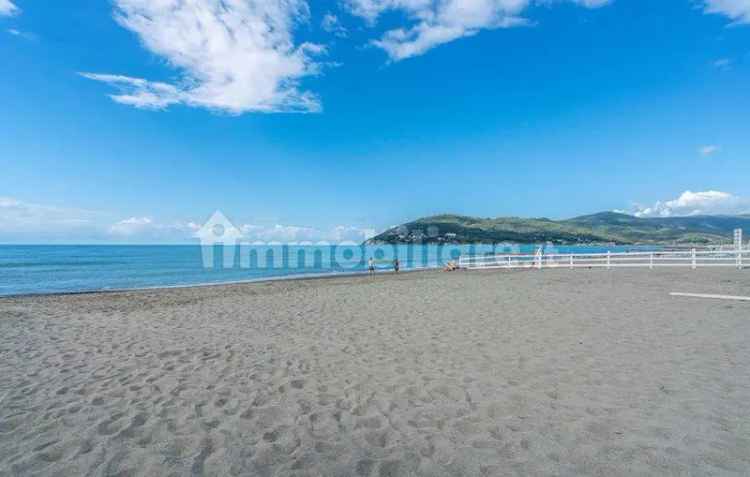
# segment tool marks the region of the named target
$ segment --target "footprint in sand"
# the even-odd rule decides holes
[[[263,440],[267,442],[275,442],[279,439],[280,431],[278,430],[272,430],[274,431],[267,432],[263,434]]]
[[[36,453],[33,459],[49,464],[57,462],[63,459],[67,454],[71,454],[78,444],[78,440],[71,440],[67,441],[52,441],[38,446],[35,450]]]
[[[221,398],[217,400],[216,400],[214,404],[216,408],[217,407],[220,408],[225,406],[228,401],[228,399],[226,398]]]
[[[58,461],[62,459],[63,455],[63,450],[60,448],[53,448],[47,451],[41,452],[35,455],[34,458],[42,461],[48,463],[53,463]]]
[[[88,454],[90,452],[94,449],[94,444],[91,440],[87,439],[83,441],[82,441],[79,447],[78,452],[76,456]]]
[[[212,419],[210,420],[205,420],[200,422],[201,427],[206,431],[210,431],[217,428],[221,423],[218,419]]]
[[[118,413],[113,415],[108,419],[100,423],[97,427],[97,432],[101,435],[110,435],[114,434],[120,430],[120,426],[117,422],[125,415],[122,413]]]
[[[147,414],[143,413],[139,413],[132,419],[130,424],[127,428],[120,432],[119,436],[125,438],[134,438],[139,428],[145,425],[149,418]]]

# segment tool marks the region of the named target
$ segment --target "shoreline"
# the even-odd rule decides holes
[[[26,293],[0,295],[0,301],[7,299],[17,299],[39,297],[52,297],[65,296],[111,294],[145,291],[151,291],[215,287],[224,286],[252,284],[259,284],[273,282],[319,280],[325,280],[339,278],[370,276],[368,271],[360,272],[341,272],[298,274],[245,280],[238,280],[222,282],[206,282],[193,284],[171,285],[161,285],[145,287],[122,288],[52,292]],[[401,269],[398,274],[416,273],[442,270],[442,265],[433,267],[428,267],[405,269]],[[396,275],[393,270],[375,271],[375,276]]]
[[[338,261],[326,265],[318,264],[311,268],[307,266],[282,266],[277,270],[270,270],[263,266],[243,270],[236,268],[206,272],[197,261],[197,251],[186,254],[183,249],[195,246],[173,247],[169,245],[143,245],[136,248],[165,249],[170,253],[129,251],[125,252],[113,252],[109,249],[116,246],[84,245],[95,250],[80,252],[81,258],[63,249],[68,246],[44,245],[11,245],[13,252],[0,257],[0,270],[9,272],[7,280],[0,284],[0,298],[32,296],[117,292],[131,290],[223,285],[237,283],[250,283],[267,281],[304,279],[312,277],[355,275],[368,273],[364,261],[350,263],[345,259],[343,266],[338,265]],[[454,256],[446,256],[424,244],[421,250],[400,249],[394,256],[400,258],[403,272],[416,270],[439,269]],[[37,253],[32,249],[37,246],[51,249],[47,253]],[[392,269],[383,264],[383,274]],[[518,244],[518,247],[526,247],[530,244]],[[361,257],[363,261],[369,252]],[[70,245],[74,248],[80,245]]]

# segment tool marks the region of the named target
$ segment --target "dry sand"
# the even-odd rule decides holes
[[[750,475],[750,303],[669,297],[669,291],[750,295],[750,272],[727,270],[674,270],[552,271],[426,273],[118,293],[0,299],[0,475],[309,475],[313,476],[652,475]]]

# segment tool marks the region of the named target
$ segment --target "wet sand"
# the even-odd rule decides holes
[[[750,271],[722,270],[558,270],[503,272],[434,272],[111,293],[0,299],[0,475],[223,475],[276,476],[737,475],[750,474],[750,303],[671,297],[670,291],[750,296]]]

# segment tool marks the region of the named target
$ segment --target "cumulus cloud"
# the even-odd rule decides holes
[[[728,17],[736,24],[750,24],[750,0],[705,0],[705,12],[713,14],[720,14]]]
[[[699,152],[702,156],[706,157],[711,156],[717,153],[721,150],[721,147],[717,145],[707,145],[700,148],[699,147]]]
[[[716,191],[708,191],[698,192],[686,191],[676,199],[665,201],[660,201],[649,207],[637,206],[634,215],[638,217],[670,217],[704,215],[733,215],[750,213],[750,200],[726,192]]]
[[[329,236],[331,240],[340,242],[344,241],[355,242],[365,241],[377,235],[377,231],[373,228],[352,226],[346,226],[340,225],[333,228],[330,233]]]
[[[399,11],[406,14],[410,21],[410,26],[388,30],[380,39],[374,40],[372,44],[385,50],[393,62],[420,55],[437,46],[463,37],[472,36],[483,30],[514,27],[527,25],[531,22],[523,16],[524,11],[532,4],[534,0],[440,0],[344,0],[350,12],[365,19],[369,24],[374,24],[379,16],[386,11]],[[570,0],[574,3],[587,8],[597,8],[608,4],[611,0]]]
[[[0,16],[11,16],[20,13],[20,9],[13,3],[9,0],[0,0]]]
[[[136,34],[146,49],[163,58],[180,73],[181,79],[173,83],[159,82],[125,75],[84,72],[83,77],[107,83],[119,90],[111,97],[117,102],[141,108],[163,109],[175,103],[238,114],[249,112],[316,112],[322,108],[315,94],[300,89],[300,78],[318,73],[319,67],[313,58],[325,52],[322,46],[310,43],[294,44],[293,34],[294,26],[309,19],[308,5],[304,0],[174,0],[115,0],[115,18],[120,25]]]
[[[149,217],[132,217],[117,222],[111,225],[108,230],[108,234],[113,237],[121,239],[135,239],[139,241],[184,241],[192,237],[195,232],[199,230],[200,226],[193,222],[181,222],[161,223]]]

